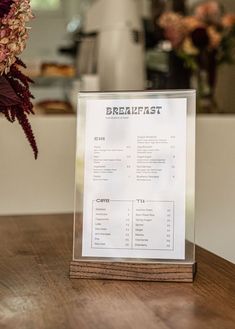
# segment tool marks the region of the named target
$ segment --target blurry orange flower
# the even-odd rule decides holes
[[[226,28],[231,28],[234,24],[235,26],[235,14],[227,14],[223,16],[222,19],[222,25]]]
[[[183,22],[184,26],[187,31],[187,32],[191,33],[194,30],[199,27],[203,27],[204,24],[200,20],[193,16],[183,17]]]
[[[218,20],[221,15],[221,11],[219,3],[216,1],[208,1],[197,6],[195,10],[195,16],[200,20],[206,21],[209,20],[214,21]]]
[[[219,47],[220,44],[222,39],[222,35],[212,26],[209,26],[207,30],[210,42],[210,47],[215,49]]]

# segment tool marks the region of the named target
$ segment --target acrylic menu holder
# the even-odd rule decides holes
[[[78,104],[76,167],[76,181],[73,242],[73,259],[70,266],[70,279],[104,279],[183,282],[192,282],[196,271],[195,260],[194,200],[195,188],[195,118],[196,96],[194,90],[172,91],[120,92],[79,92]]]

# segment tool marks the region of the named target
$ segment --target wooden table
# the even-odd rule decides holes
[[[72,248],[72,215],[50,215],[44,216],[4,217],[0,218],[0,328],[42,329],[84,329],[88,328],[101,329],[111,328],[156,329],[235,329],[235,265],[228,262],[200,248],[197,249],[198,272],[194,284],[188,283],[158,283],[144,282],[69,280],[69,264],[71,260]]]

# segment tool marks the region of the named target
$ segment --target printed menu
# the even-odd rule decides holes
[[[86,100],[85,147],[83,219],[82,256],[86,257],[115,258],[168,259],[185,259],[185,205],[186,183],[186,134],[187,98],[159,98],[153,99],[141,98],[139,99],[110,99]]]

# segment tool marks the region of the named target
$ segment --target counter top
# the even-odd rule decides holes
[[[29,329],[91,329],[128,328],[165,329],[235,329],[235,265],[228,262],[200,248],[196,249],[198,271],[194,283],[170,283],[148,282],[69,280],[69,266],[72,255],[72,231],[73,215],[35,215],[33,216],[12,216],[0,218],[0,327],[6,329],[16,328]]]

